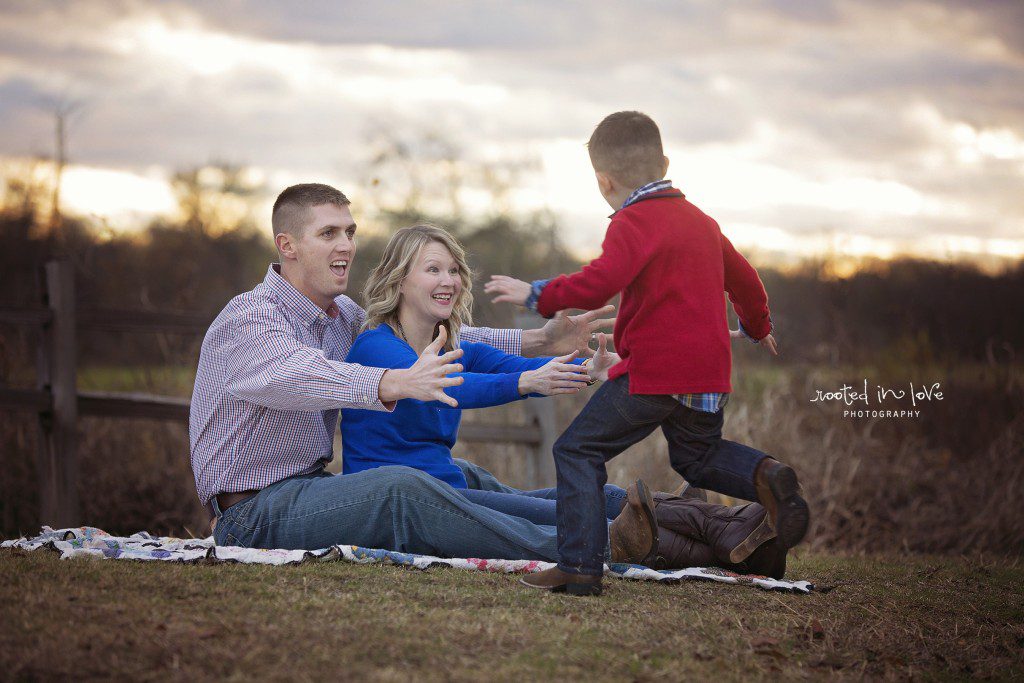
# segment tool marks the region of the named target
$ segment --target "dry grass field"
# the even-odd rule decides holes
[[[814,579],[820,588],[809,595],[792,595],[700,582],[667,585],[611,580],[600,598],[569,598],[523,590],[512,576],[434,569],[426,571],[332,563],[278,568],[235,565],[174,565],[123,561],[59,560],[55,552],[0,552],[0,680],[130,679],[135,680],[537,680],[765,680],[836,677],[854,679],[959,679],[971,677],[1019,680],[1024,674],[1019,652],[1024,643],[1024,569],[1015,561],[890,554],[858,556],[841,553],[798,552],[792,564],[793,574]]]

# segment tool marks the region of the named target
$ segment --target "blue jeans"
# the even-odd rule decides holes
[[[465,460],[453,459],[466,476],[469,489],[455,489],[469,500],[494,510],[526,519],[537,524],[552,526],[556,524],[556,488],[549,488],[526,491],[519,490],[501,483],[487,470]],[[606,520],[612,520],[619,514],[626,503],[627,494],[625,490],[613,485],[604,485],[604,503]]]
[[[554,453],[557,475],[557,522],[559,566],[563,571],[578,574],[601,575],[603,549],[608,542],[602,488],[607,480],[605,463],[632,445],[640,441],[660,426],[668,442],[670,465],[692,485],[747,500],[757,500],[753,481],[756,467],[767,455],[755,449],[720,438],[724,412],[706,413],[690,409],[668,395],[629,395],[628,374],[603,384],[555,444]]]
[[[472,503],[453,488],[427,474],[408,467],[388,466],[348,475],[333,475],[323,472],[286,478],[267,487],[252,497],[221,512],[213,502],[218,519],[214,537],[217,544],[259,548],[318,549],[337,544],[347,544],[447,557],[471,557],[557,561],[556,532],[554,526],[540,525]]]

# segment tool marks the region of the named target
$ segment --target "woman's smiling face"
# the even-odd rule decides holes
[[[437,241],[430,241],[423,245],[401,285],[400,310],[414,315],[426,322],[435,323],[449,318],[462,290],[459,265],[445,246]]]

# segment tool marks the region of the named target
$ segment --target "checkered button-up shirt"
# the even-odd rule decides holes
[[[365,312],[347,296],[339,296],[326,312],[285,281],[275,263],[257,288],[233,298],[213,322],[203,341],[192,400],[189,427],[192,465],[199,497],[205,505],[215,494],[260,489],[285,478],[317,471],[333,458],[333,438],[340,408],[387,410],[378,397],[379,384],[385,370],[343,362],[365,318]],[[521,331],[463,327],[462,339],[487,343],[509,353],[520,353]]]

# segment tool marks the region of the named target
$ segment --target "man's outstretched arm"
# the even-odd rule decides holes
[[[411,368],[401,371],[370,367],[327,359],[321,350],[304,344],[295,338],[293,330],[268,306],[249,310],[239,317],[234,330],[234,339],[226,360],[225,389],[231,396],[270,408],[281,410],[319,411],[337,408],[354,408],[385,410],[393,408],[393,401],[408,397],[424,400],[445,400],[443,389],[462,381],[446,375],[462,370],[454,361],[461,355],[461,350],[422,358]]]

